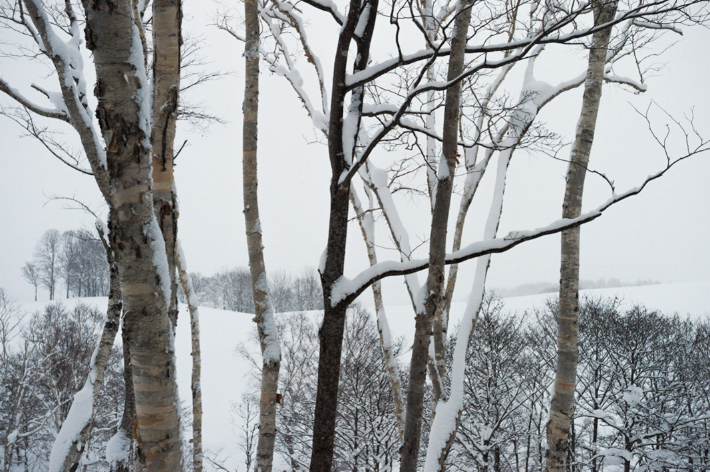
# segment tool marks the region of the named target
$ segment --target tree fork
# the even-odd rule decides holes
[[[416,314],[415,333],[410,369],[409,392],[408,390],[404,442],[402,449],[400,467],[403,472],[416,472],[420,443],[425,381],[432,331],[432,323],[438,307],[443,301],[443,293],[448,219],[458,147],[457,143],[461,85],[459,81],[447,89],[444,114],[442,156],[446,161],[445,166],[440,164],[430,235],[429,266],[424,311]],[[455,20],[455,34],[452,41],[447,80],[452,81],[463,72],[465,54],[466,38],[471,16],[471,9],[468,2],[464,2]]]
[[[98,1],[83,0],[87,18],[86,35],[91,41],[97,79],[96,91],[98,100],[97,114],[107,148],[108,173],[112,185],[111,206],[116,212],[117,261],[124,306],[124,325],[128,334],[136,410],[136,455],[141,467],[149,471],[182,469],[182,457],[172,329],[168,314],[170,299],[170,285],[164,241],[154,214],[151,186],[151,155],[148,141],[150,132],[145,117],[150,114],[150,98],[147,92],[148,80],[136,38],[141,32],[130,0]]]

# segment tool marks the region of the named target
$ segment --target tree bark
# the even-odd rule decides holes
[[[341,29],[335,54],[328,138],[329,155],[332,173],[330,189],[330,210],[328,242],[320,272],[324,298],[324,319],[318,335],[320,342],[318,376],[313,434],[313,443],[310,468],[311,472],[330,472],[333,461],[341,355],[347,304],[343,302],[333,304],[332,299],[334,284],[343,276],[346,247],[350,189],[351,179],[340,179],[349,166],[346,156],[352,158],[363,105],[364,87],[357,87],[352,92],[349,112],[359,119],[349,145],[344,144],[343,122],[345,113],[346,76],[350,43],[356,39],[358,52],[353,71],[364,70],[369,59],[369,51],[377,15],[378,0],[369,0],[363,3],[359,0],[351,0],[346,22]],[[364,12],[368,14],[364,30],[360,38],[355,39],[355,30]]]
[[[140,463],[135,461],[134,466],[130,468],[130,461],[131,457],[135,458],[135,442],[134,432],[136,428],[136,411],[135,398],[131,365],[131,358],[128,334],[124,324],[122,331],[122,336],[124,363],[124,370],[123,374],[125,387],[124,406],[123,415],[119,430],[116,434],[122,436],[121,440],[128,441],[129,447],[126,456],[126,460],[116,464],[115,472],[141,472],[143,469]]]
[[[257,445],[255,471],[271,472],[272,468],[276,433],[276,407],[278,400],[278,382],[281,358],[279,338],[274,317],[274,309],[270,299],[268,282],[263,253],[261,226],[259,215],[257,162],[259,85],[259,49],[260,45],[258,0],[245,0],[245,27],[246,31],[245,52],[245,94],[243,106],[243,186],[244,212],[252,288],[255,310],[254,320],[257,324],[263,361],[262,367],[259,434]]]
[[[135,17],[131,0],[82,0],[87,16],[86,31],[87,45],[93,52],[97,81],[95,90],[98,100],[97,116],[106,144],[109,177],[111,184],[111,206],[116,212],[117,259],[125,312],[124,323],[128,335],[136,409],[136,456],[140,466],[150,471],[182,469],[182,459],[172,326],[168,316],[171,289],[165,244],[152,207],[150,133],[151,101],[140,36],[140,23]]]
[[[547,426],[546,472],[565,470],[571,422],[574,406],[578,353],[579,321],[579,263],[580,227],[575,227],[562,232],[558,332],[558,351],[554,394],[551,401],[550,416]],[[580,120],[577,129],[567,174],[562,218],[574,218],[581,215],[584,181],[594,136],[595,127],[602,91],[602,82],[611,29],[607,28],[594,34],[592,38]],[[594,6],[595,26],[612,20],[616,14],[617,3],[597,1]]]
[[[112,245],[106,242],[112,236],[104,234],[103,224],[97,226],[100,238],[104,245],[110,270],[110,284],[107,313],[107,318],[93,355],[89,373],[84,386],[74,397],[70,410],[52,447],[48,469],[50,472],[62,470],[66,472],[77,470],[86,446],[90,441],[94,423],[95,408],[103,382],[106,367],[120,324],[120,319],[122,307],[120,283]],[[111,214],[109,220],[110,226],[115,215]]]
[[[203,460],[202,429],[202,416],[203,412],[201,390],[201,359],[199,313],[198,304],[192,284],[187,271],[187,262],[178,239],[176,243],[176,253],[175,258],[179,280],[184,291],[190,313],[192,360],[192,371],[191,386],[193,421],[192,427],[193,433],[193,472],[202,472]]]
[[[153,0],[153,98],[151,142],[152,150],[153,206],[165,242],[171,288],[169,314],[174,330],[177,324],[178,308],[177,304],[176,255],[177,225],[176,196],[174,192],[174,145],[180,84],[180,51],[182,43],[181,28],[182,15],[181,0]]]
[[[372,284],[373,296],[377,318],[378,331],[380,335],[380,343],[387,368],[393,395],[393,399],[399,439],[403,439],[405,409],[398,364],[392,349],[392,339],[382,297],[381,283],[378,281]],[[351,188],[351,201],[357,217],[366,246],[370,266],[377,264],[377,257],[375,245],[374,222],[371,213],[366,213],[354,190]]]
[[[461,89],[460,81],[447,88],[444,114],[442,155],[446,162],[440,162],[430,237],[429,266],[424,307],[418,307],[415,324],[415,336],[412,351],[406,414],[404,442],[402,449],[400,468],[404,472],[416,471],[420,445],[426,372],[429,355],[429,346],[432,335],[432,322],[438,306],[443,300],[442,294],[444,281],[447,227],[454,175],[458,152],[458,125]],[[452,41],[447,80],[454,80],[463,72],[466,38],[471,16],[469,2],[465,1],[455,20],[455,34]]]

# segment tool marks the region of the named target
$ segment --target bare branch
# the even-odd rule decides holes
[[[445,261],[447,265],[456,264],[490,254],[505,252],[520,244],[590,222],[601,216],[607,209],[628,198],[640,194],[649,183],[661,177],[674,166],[692,156],[710,151],[710,141],[702,140],[688,153],[673,160],[669,160],[667,166],[658,172],[649,176],[638,186],[620,194],[613,194],[611,198],[593,210],[573,219],[562,219],[556,220],[544,227],[532,230],[512,231],[505,237],[481,241],[473,243],[458,251],[447,255]],[[333,307],[343,304],[349,304],[373,283],[387,277],[412,274],[427,269],[429,262],[426,258],[404,262],[389,261],[381,262],[366,269],[351,280],[343,277],[334,285],[330,302]],[[667,138],[657,138],[657,142],[667,151]]]

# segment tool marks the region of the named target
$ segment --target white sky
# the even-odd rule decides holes
[[[241,195],[241,105],[243,97],[243,46],[212,26],[216,6],[206,2],[187,2],[185,31],[204,36],[203,56],[212,63],[206,68],[230,71],[232,75],[208,84],[189,97],[228,122],[224,125],[213,125],[207,133],[181,126],[176,145],[187,139],[188,145],[177,160],[176,177],[181,213],[179,233],[192,270],[210,274],[224,268],[247,265]],[[659,182],[653,183],[639,196],[622,203],[582,229],[581,278],[593,279],[616,277],[623,280],[653,279],[668,283],[710,279],[710,218],[709,155],[702,155],[680,164]],[[261,92],[259,161],[261,214],[267,269],[300,272],[305,266],[316,267],[327,238],[329,167],[326,145],[310,143],[317,137],[299,101],[283,79],[263,71]],[[710,95],[707,90],[710,63],[703,48],[710,40],[710,32],[694,27],[657,61],[665,66],[648,82],[649,92],[637,96],[617,86],[605,86],[590,167],[605,172],[622,192],[664,165],[664,157],[651,142],[645,123],[630,105],[645,109],[651,98],[679,118],[694,107],[697,128],[710,137]],[[20,127],[0,116],[0,284],[14,299],[31,299],[34,289],[20,277],[20,267],[31,258],[36,241],[49,227],[64,231],[94,224],[92,218],[80,212],[63,209],[60,203],[47,201],[50,195],[75,196],[97,208],[101,200],[93,179],[65,167],[30,138],[19,138]],[[513,158],[509,174],[504,212],[499,233],[542,226],[560,217],[566,165],[544,156],[518,152]],[[488,286],[512,286],[524,283],[557,281],[559,274],[559,236],[549,236],[493,257]],[[569,142],[579,115],[581,89],[549,105],[539,117]],[[404,219],[411,232],[412,246],[428,236],[428,204],[423,200],[402,199]],[[24,62],[1,59],[0,75],[29,94],[31,81],[44,81],[46,69],[26,67]],[[575,61],[541,64],[539,75],[554,82],[577,75],[585,63],[582,55]],[[368,263],[359,230],[353,222],[346,273],[351,276]],[[598,177],[588,175],[584,206],[590,208],[609,198],[608,188]],[[326,28],[314,19],[320,29],[310,36],[322,50],[321,60],[328,65],[337,28]],[[472,242],[488,209],[485,201],[474,203],[463,241]],[[466,297],[473,263],[464,264],[457,298]],[[389,282],[387,296],[403,300],[400,279]],[[397,257],[393,251],[381,251],[380,259]],[[485,193],[493,176],[487,176],[480,191]],[[384,231],[378,243],[391,247]],[[0,96],[0,105],[11,105],[10,99]],[[660,127],[663,117],[656,115]]]

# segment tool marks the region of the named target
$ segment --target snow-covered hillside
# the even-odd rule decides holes
[[[240,400],[242,393],[249,389],[251,365],[235,352],[240,343],[248,344],[254,329],[253,315],[201,307],[202,383],[204,415],[203,438],[206,454],[230,470],[243,470],[242,451],[237,447],[238,439],[232,405]],[[637,303],[668,313],[688,314],[693,317],[710,316],[710,281],[700,282],[589,290],[581,292],[582,296],[622,297],[628,306]],[[185,306],[181,306],[176,339],[179,390],[183,404],[188,410],[190,406],[191,346],[189,328],[189,314]],[[387,306],[387,311],[393,335],[412,339],[414,320],[411,305]],[[542,307],[551,294],[537,295],[505,299],[506,309],[520,313],[534,307]],[[70,308],[80,301],[105,310],[106,298],[84,298],[60,301]],[[452,324],[456,324],[463,314],[465,303],[459,302],[452,306]],[[30,313],[42,309],[48,302],[31,302],[20,304],[21,308]],[[220,470],[212,464],[205,463],[206,470]],[[363,297],[363,304],[367,306],[370,296],[368,292]],[[252,344],[252,349],[256,351],[258,347]]]
[[[698,317],[710,314],[710,281],[612,288],[586,290],[580,291],[580,297],[588,296],[605,298],[618,296],[624,300],[624,306],[631,306],[635,304],[641,304],[650,309],[656,309],[669,314],[676,313]],[[387,314],[394,337],[403,336],[408,340],[413,339],[414,325],[414,319],[411,305],[395,305],[386,307]],[[552,297],[557,297],[555,293],[505,298],[505,310],[521,314],[526,310],[544,307],[545,302]],[[453,302],[451,309],[451,319],[450,326],[455,326],[461,319],[466,307],[466,302]],[[372,304],[372,296],[367,292],[361,297],[363,305],[368,306]]]

